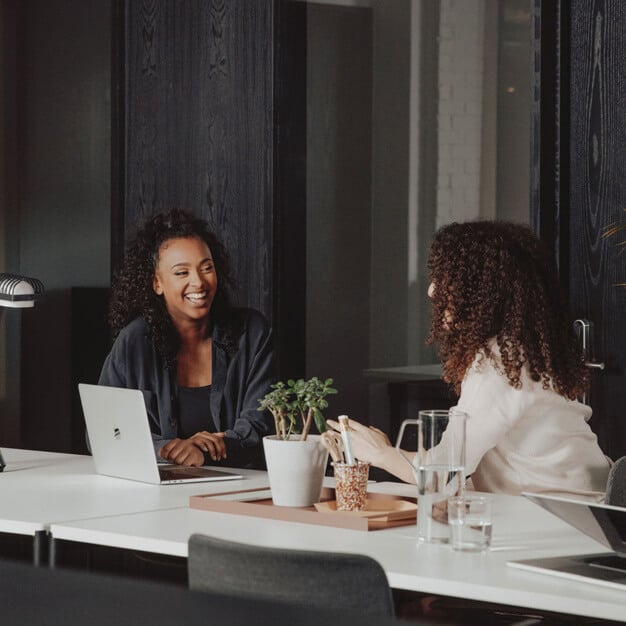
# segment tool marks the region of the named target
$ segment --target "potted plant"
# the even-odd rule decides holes
[[[320,433],[327,429],[322,412],[328,405],[326,397],[337,392],[332,387],[332,379],[320,380],[317,376],[308,380],[300,379],[274,383],[271,391],[259,401],[259,410],[269,410],[274,417],[276,434],[264,437],[263,442],[270,485],[274,504],[280,506],[292,506],[299,507],[310,506],[319,500],[328,457],[328,453],[322,444],[320,436],[308,434],[314,421]]]

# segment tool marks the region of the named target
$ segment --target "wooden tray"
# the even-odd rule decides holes
[[[317,512],[325,514],[333,514],[372,518],[376,518],[377,521],[389,521],[403,519],[415,519],[417,510],[417,504],[401,499],[392,499],[379,497],[375,498],[369,497],[363,510],[357,511],[345,511],[337,510],[337,504],[335,500],[316,503],[314,506]]]
[[[334,489],[323,488],[321,502],[317,505],[319,510],[314,506],[301,508],[273,506],[270,489],[236,491],[224,493],[191,496],[189,502],[190,508],[233,514],[335,527],[363,531],[376,530],[414,524],[416,523],[416,499],[384,494],[368,494],[368,510],[361,512],[351,512],[337,511],[334,507]]]

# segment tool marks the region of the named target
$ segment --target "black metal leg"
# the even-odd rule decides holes
[[[53,536],[49,534],[48,539],[48,565],[50,569],[54,569],[56,565],[56,542]]]
[[[49,533],[46,531],[36,531],[34,535],[33,544],[33,562],[34,566],[39,567],[45,564],[48,553],[48,547]]]

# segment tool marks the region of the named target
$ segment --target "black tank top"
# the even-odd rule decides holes
[[[200,387],[178,387],[179,414],[180,420],[180,435],[185,438],[189,437],[200,431],[216,432],[215,426],[212,417],[210,407],[211,385]]]

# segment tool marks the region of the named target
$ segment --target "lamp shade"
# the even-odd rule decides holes
[[[0,273],[0,306],[12,308],[22,308],[33,307],[36,299],[43,295],[44,291],[43,284],[39,280],[20,275],[5,273]]]

